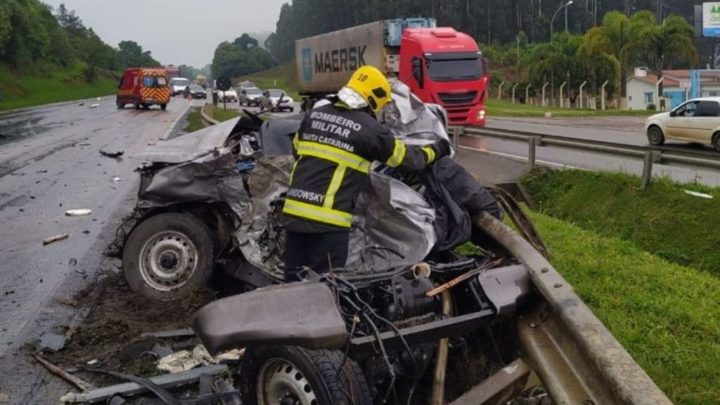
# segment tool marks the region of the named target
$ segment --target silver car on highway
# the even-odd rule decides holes
[[[270,110],[271,112],[280,111],[287,111],[294,112],[294,100],[289,96],[288,96],[286,91],[279,89],[269,89],[264,91],[260,101],[261,110]]]
[[[689,100],[669,112],[665,112],[653,115],[646,120],[646,131],[648,142],[652,145],[661,145],[667,140],[678,140],[709,145],[720,152],[720,97],[706,97]]]

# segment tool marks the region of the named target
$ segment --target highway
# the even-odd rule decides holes
[[[147,111],[130,109],[117,110],[113,95],[100,100],[92,99],[0,114],[0,268],[0,375],[16,375],[1,389],[15,399],[24,398],[19,403],[44,403],[55,396],[45,396],[42,390],[50,390],[54,394],[68,388],[43,373],[36,364],[27,364],[28,357],[16,351],[27,342],[33,343],[45,331],[63,332],[61,326],[67,325],[75,309],[62,303],[84,287],[98,271],[110,268],[111,263],[101,254],[112,239],[119,221],[133,208],[139,177],[134,170],[141,162],[131,157],[169,134],[170,129],[188,110],[191,104],[201,105],[202,101],[190,101],[174,97],[165,112],[156,107]],[[77,217],[65,216],[69,209],[91,209],[91,215]],[[66,233],[67,238],[44,246],[43,239]],[[125,152],[118,159],[101,155],[101,149],[108,152]]]
[[[487,128],[505,129],[561,136],[581,139],[598,140],[630,145],[648,146],[644,131],[644,117],[600,117],[567,119],[559,118],[492,118],[488,119]],[[617,171],[639,176],[642,172],[642,160],[552,147],[539,147],[537,151],[538,164],[555,168],[564,167],[606,171]],[[525,162],[528,155],[528,145],[524,143],[480,137],[468,136],[462,139],[461,144],[469,151],[480,151],[494,156]],[[669,166],[659,164],[654,166],[652,174],[656,177],[667,177],[680,182],[695,182],[711,186],[720,186],[720,171],[690,167]],[[666,144],[669,148],[680,151],[700,151],[712,156],[713,152],[711,148],[702,145],[671,141]]]

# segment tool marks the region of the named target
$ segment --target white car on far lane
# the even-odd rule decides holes
[[[648,142],[652,145],[661,145],[667,140],[678,140],[709,145],[720,152],[720,97],[704,97],[687,101],[669,112],[656,114],[646,119],[646,131]]]
[[[223,101],[230,101],[234,102],[238,101],[238,95],[235,89],[231,88],[225,91],[218,90],[218,100],[222,102]]]

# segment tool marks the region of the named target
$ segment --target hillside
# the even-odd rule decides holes
[[[103,70],[97,70],[97,76],[91,84],[86,81],[85,72],[86,68],[83,63],[77,62],[72,66],[66,69],[54,68],[51,73],[20,73],[10,68],[7,64],[0,62],[0,110],[6,110],[56,102],[88,98],[113,94],[117,85],[117,74]]]
[[[297,78],[294,60],[267,70],[243,76],[233,79],[233,83],[238,83],[245,80],[253,81],[260,89],[279,88],[287,91],[297,102],[300,98],[297,92]]]

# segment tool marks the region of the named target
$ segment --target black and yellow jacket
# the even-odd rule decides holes
[[[340,103],[315,109],[307,113],[293,141],[297,157],[292,173],[283,211],[284,215],[283,224],[290,231],[304,233],[316,233],[346,230],[351,227],[353,212],[357,196],[365,183],[373,161],[379,161],[391,167],[401,166],[413,170],[421,170],[434,161],[436,156],[434,146],[408,146],[394,137],[385,127],[364,111],[350,110]]]

